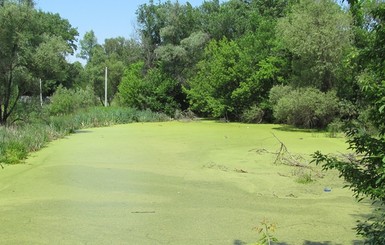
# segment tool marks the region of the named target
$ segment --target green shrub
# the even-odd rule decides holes
[[[323,93],[317,89],[311,88],[303,88],[299,89],[293,90],[279,99],[275,105],[273,105],[273,114],[278,122],[292,125],[297,127],[310,128],[324,128],[338,116],[339,110],[338,106],[339,100],[334,92]]]
[[[28,151],[26,145],[23,144],[23,142],[11,141],[5,147],[3,154],[4,154],[3,158],[3,162],[7,164],[16,164],[27,157],[28,153]]]
[[[339,119],[336,119],[329,123],[327,127],[328,135],[329,137],[333,138],[337,137],[338,134],[344,132],[345,127],[345,123]]]
[[[142,74],[143,66],[143,62],[139,62],[132,65],[126,70],[119,87],[119,98],[117,101],[122,104],[119,105],[136,108],[143,110],[150,110],[156,112],[161,112],[171,116],[180,106],[176,100],[179,96],[181,98],[182,90],[180,83],[164,74],[158,69],[152,69],[145,75]]]
[[[41,105],[40,103],[40,99],[36,97],[25,97],[22,99],[20,99],[16,105],[14,110],[9,119],[9,122],[16,123],[16,124],[25,123],[34,123],[42,117],[43,110]]]
[[[76,89],[74,94],[78,102],[78,106],[77,109],[81,109],[93,107],[97,105],[97,102],[93,88],[90,86],[88,86],[84,89]]]
[[[59,115],[71,113],[75,110],[76,105],[77,101],[75,101],[74,92],[61,86],[59,86],[51,98],[51,102],[48,108],[49,113],[52,115]]]
[[[1,127],[1,144],[0,151],[1,153],[0,158],[0,162],[10,164],[15,164],[26,157],[28,153],[27,145],[25,144],[24,133],[19,131],[17,127]]]
[[[73,115],[65,115],[61,116],[54,116],[50,117],[48,124],[50,128],[52,128],[53,131],[57,133],[55,134],[60,137],[68,134],[71,133],[75,132],[76,129],[81,127],[76,127],[75,124],[75,120],[73,120]]]
[[[247,123],[261,123],[264,117],[265,112],[264,111],[261,107],[254,105],[253,105],[248,109],[244,110],[241,116],[241,121]]]
[[[277,85],[272,87],[269,93],[269,103],[273,106],[275,106],[281,98],[285,97],[286,96],[291,92],[293,91],[293,88],[290,86]]]
[[[354,104],[350,101],[345,100],[341,100],[338,105],[339,109],[339,112],[341,120],[350,120],[355,119],[359,116],[360,112],[360,111],[357,105]]]
[[[67,89],[61,86],[59,86],[51,98],[51,102],[48,107],[48,111],[50,115],[64,115],[72,113],[77,110],[87,108],[96,105],[96,99],[93,91],[90,86],[85,89],[79,89],[75,90],[71,89]]]
[[[353,120],[353,124],[356,124],[354,125],[362,130],[363,130],[370,135],[374,135],[378,134],[378,130],[375,125],[373,119],[374,114],[373,113],[375,110],[373,105],[369,105],[364,109],[361,110],[358,117],[357,116],[357,120]]]
[[[193,112],[189,109],[182,111],[178,109],[176,109],[174,115],[174,119],[179,120],[195,120],[197,117],[194,112]]]
[[[300,184],[308,184],[316,180],[312,177],[312,173],[311,170],[307,171],[303,170],[304,169],[300,169],[295,171],[294,171],[293,175],[297,177],[295,181]]]

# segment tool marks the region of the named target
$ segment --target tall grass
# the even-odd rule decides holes
[[[123,124],[135,122],[143,122],[166,121],[170,118],[164,114],[159,113],[155,113],[149,110],[141,111],[136,109],[130,108],[114,108],[96,107],[92,108],[86,112],[76,114],[72,119],[73,123],[79,127],[99,127],[112,125],[117,124]]]
[[[30,152],[36,151],[42,148],[49,142],[75,132],[76,130],[84,128],[99,127],[136,122],[166,121],[170,119],[164,114],[147,111],[141,111],[130,108],[111,107],[107,108],[103,107],[93,107],[86,110],[81,110],[71,114],[56,116],[48,116],[39,120],[34,120],[27,123],[21,123],[5,127],[0,127],[0,163],[11,164],[19,163],[25,159]]]

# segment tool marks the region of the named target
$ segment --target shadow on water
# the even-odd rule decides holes
[[[302,244],[305,245],[342,245],[344,244],[329,242],[331,241],[320,242],[306,241]],[[362,245],[363,243],[363,241],[356,240],[349,243],[352,245]]]
[[[233,245],[245,245],[248,244],[240,240],[234,240]]]
[[[75,134],[81,134],[88,133],[92,133],[92,131],[90,130],[75,130]]]
[[[330,241],[319,242],[309,241],[304,241],[302,245],[345,245],[343,244],[330,242]],[[243,241],[236,239],[238,240],[234,240],[233,245],[245,245],[250,244]],[[291,245],[291,244],[284,242],[278,242],[274,243],[270,243],[273,245]],[[357,241],[352,241],[351,245],[361,245],[364,243],[361,241],[355,240]]]
[[[275,130],[289,132],[297,132],[314,133],[323,132],[323,131],[318,129],[314,129],[298,128],[293,126],[287,125],[277,125],[277,127],[272,128]]]
[[[233,245],[244,245],[251,244],[249,243],[247,243],[243,241],[236,239],[238,240],[234,240]],[[279,243],[270,243],[273,245],[290,245],[287,243],[281,243],[277,242]],[[254,243],[250,243],[252,244],[254,244]]]

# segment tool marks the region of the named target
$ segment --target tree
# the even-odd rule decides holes
[[[139,62],[131,65],[125,72],[123,79],[119,86],[119,100],[121,105],[146,110],[148,109],[152,111],[165,113],[169,115],[173,115],[176,109],[180,109],[180,105],[176,101],[175,97],[180,94],[181,87],[179,83],[171,78],[166,76],[158,69],[152,69],[146,74],[144,73],[145,69],[144,62]]]
[[[206,44],[208,39],[205,34],[200,35],[196,35],[198,28],[198,19],[197,11],[188,3],[181,5],[178,2],[174,3],[168,1],[164,4],[159,6],[158,11],[163,24],[160,30],[161,43],[154,51],[158,68],[176,80],[183,84],[187,78],[188,74],[187,70],[192,67],[191,62],[197,59],[191,57],[187,49],[193,46],[187,47],[186,46],[193,43],[186,41],[190,38],[202,38],[195,41]]]
[[[37,73],[38,77],[43,78],[55,78],[62,78],[66,76],[65,70],[62,68],[65,68],[67,64],[66,60],[63,58],[66,54],[71,52],[71,48],[67,44],[61,37],[45,35],[41,37],[43,41],[36,49],[32,60]]]
[[[142,53],[143,55],[141,44],[136,41],[132,39],[127,39],[123,37],[118,37],[114,38],[110,38],[106,39],[103,45],[106,54],[109,59],[113,59],[118,60],[122,62],[127,66],[131,64],[135,63],[142,59]]]
[[[142,87],[143,81],[143,74],[144,62],[138,62],[131,65],[125,70],[123,79],[118,88],[119,94],[119,100],[120,104],[127,106],[141,109],[145,109],[145,97],[142,96],[143,91]]]
[[[161,62],[162,70],[180,81],[179,77],[183,77],[183,70],[186,65],[186,52],[181,45],[181,41],[187,38],[193,33],[199,31],[199,16],[194,8],[188,3],[182,5],[178,2],[172,3],[169,1],[155,5],[151,0],[149,4],[145,4],[140,6],[137,12],[138,20],[140,28],[139,30],[144,53],[144,58],[147,69],[157,67]]]
[[[56,15],[47,14],[36,10],[25,4],[18,4],[11,2],[5,2],[0,9],[0,124],[6,124],[14,109],[21,95],[33,92],[38,84],[37,78],[51,78],[59,74],[64,63],[66,54],[73,52],[73,43],[77,34],[76,30],[67,21],[60,18]],[[42,62],[53,70],[48,71]]]
[[[274,20],[286,16],[290,6],[297,1],[293,0],[273,0],[275,1],[267,0],[252,0],[251,3],[253,6],[253,8],[257,9],[259,13],[261,16],[270,18]]]
[[[200,8],[201,12],[202,26],[204,32],[209,33],[212,38],[218,41],[225,37],[230,40],[232,40],[240,37],[245,33],[250,22],[249,21],[250,5],[247,1],[233,0],[227,1],[221,5],[218,0],[214,0],[216,1],[204,2]]]
[[[224,117],[239,120],[244,112],[250,108],[263,107],[262,104],[267,101],[268,93],[272,86],[282,83],[285,69],[287,65],[283,57],[280,57],[276,51],[276,39],[274,31],[275,23],[266,19],[261,17],[254,32],[244,35],[235,40],[230,41],[226,38],[220,41],[211,41],[205,49],[204,58],[197,64],[197,71],[195,75],[191,77],[186,86],[187,95],[192,109],[207,116],[218,117]]]
[[[335,86],[338,80],[338,72],[341,66],[344,55],[351,45],[352,32],[351,34],[351,19],[349,15],[344,12],[338,4],[331,0],[323,0],[317,1],[309,0],[305,0],[293,5],[291,12],[285,17],[280,20],[277,27],[278,34],[281,38],[283,45],[293,54],[293,73],[294,71],[293,83],[298,86],[312,86],[325,91],[329,90]]]
[[[206,1],[199,7],[199,11],[201,23],[201,30],[210,35],[210,37],[218,41],[225,37],[230,40],[233,40],[241,37],[251,32],[254,33],[259,26],[261,18],[264,19],[269,19],[272,23],[276,22],[277,18],[283,17],[288,7],[294,1],[290,0],[246,0],[248,1],[240,0],[233,0],[225,1],[221,4],[219,0],[214,0],[212,1]]]
[[[245,75],[242,71],[243,67],[241,64],[241,49],[235,42],[224,39],[218,42],[216,41],[211,41],[205,51],[205,59],[198,63],[198,73],[188,83],[189,88],[187,91],[187,95],[190,102],[191,109],[199,112],[203,112],[206,115],[216,117],[234,117],[236,113],[234,103],[232,96],[233,91],[239,87],[240,83],[246,79]]]
[[[115,38],[110,38],[105,40],[104,44],[101,45],[97,44],[90,50],[93,58],[89,59],[85,67],[85,79],[92,83],[95,93],[99,98],[101,103],[104,103],[105,91],[104,87],[105,79],[105,69],[107,66],[108,72],[108,92],[107,96],[108,104],[112,102],[118,90],[118,86],[123,78],[125,68],[139,60],[142,52],[142,50],[139,44],[133,40],[129,40],[122,37]]]
[[[215,1],[205,1],[199,8],[194,8],[188,3],[183,5],[169,1],[157,4],[152,1],[148,4],[141,5],[137,13],[140,26],[141,41],[144,48],[146,73],[155,68],[165,77],[169,77],[178,82],[185,87],[194,110],[213,116],[227,116],[233,119],[241,117],[242,111],[267,99],[268,90],[282,79],[282,67],[286,65],[283,58],[278,55],[276,50],[275,33],[276,18],[284,14],[290,1],[281,0],[273,1],[266,1],[256,0],[252,1],[234,0],[223,2]],[[175,97],[180,99],[176,102],[187,108],[185,97],[183,93]],[[204,97],[208,100],[201,100],[202,93],[208,94],[208,86],[212,86],[209,90],[213,98]],[[219,47],[214,51],[214,43],[213,39]],[[203,85],[204,81],[209,83]],[[215,55],[209,52],[216,52]]]
[[[87,84],[84,78],[85,72],[85,70],[81,62],[77,61],[76,62],[68,64],[66,73],[67,73],[66,79],[67,83],[64,84],[62,83],[64,87],[71,88],[85,89],[89,84]]]
[[[97,39],[93,30],[92,30],[85,33],[83,39],[82,38],[79,42],[80,46],[80,52],[78,55],[78,57],[84,59],[88,62],[92,59],[93,55],[94,49],[98,44]]]
[[[16,3],[25,5],[31,8],[33,8],[35,5],[35,1],[31,0],[17,0],[19,1],[11,0],[0,0],[0,6],[4,6],[4,4],[9,3]]]
[[[139,32],[141,36],[141,40],[143,48],[146,67],[150,68],[154,66],[155,60],[155,56],[154,51],[161,42],[160,31],[163,25],[163,20],[160,19],[159,14],[159,6],[155,5],[152,0],[150,0],[148,4],[144,4],[139,6],[138,10],[136,11],[138,24],[139,24]]]
[[[385,244],[385,134],[385,73],[383,68],[385,63],[384,48],[385,33],[384,29],[385,19],[385,3],[381,2],[369,13],[375,21],[372,23],[373,27],[370,31],[371,41],[364,51],[359,54],[368,60],[360,77],[360,86],[367,106],[370,112],[370,121],[374,125],[377,132],[373,134],[369,133],[366,127],[366,122],[352,122],[347,132],[349,148],[354,151],[355,157],[341,158],[322,154],[319,152],[314,153],[314,160],[317,164],[321,164],[325,170],[334,169],[340,171],[340,176],[346,180],[349,188],[353,191],[355,197],[360,201],[369,198],[372,202],[374,211],[371,217],[367,220],[359,222],[356,229],[358,234],[362,235],[367,239],[366,244]]]
[[[92,53],[92,59],[90,59],[89,63],[88,61],[85,67],[86,79],[87,79],[89,83],[91,83],[94,90],[95,94],[99,99],[100,103],[103,104],[105,100],[105,90],[104,86],[105,80],[105,71],[107,59],[107,55],[106,55],[102,45],[98,45],[93,48]],[[111,96],[108,96],[108,99],[111,99]]]
[[[198,30],[198,17],[195,10],[188,2],[184,5],[179,4],[179,2],[171,3],[171,1],[167,1],[167,2],[159,6],[158,13],[160,20],[162,20],[162,25],[159,32],[161,44],[165,45],[170,44],[175,45],[179,45],[182,40],[187,37],[192,33]]]

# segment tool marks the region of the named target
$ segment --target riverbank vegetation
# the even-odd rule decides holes
[[[63,88],[59,88],[52,97],[52,102],[48,105],[41,108],[38,101],[29,101],[18,105],[30,108],[19,109],[25,113],[19,115],[15,112],[14,116],[20,116],[17,121],[6,127],[0,127],[0,137],[1,141],[0,150],[0,163],[11,164],[19,163],[26,159],[29,153],[39,150],[49,142],[56,139],[61,138],[80,129],[115,125],[136,122],[143,122],[166,121],[171,118],[162,113],[155,113],[148,110],[140,110],[131,108],[119,107],[115,107],[107,108],[93,105],[94,103],[90,101],[86,102],[86,97],[87,91],[80,90],[72,91]],[[87,107],[78,107],[79,104],[75,104],[71,101],[78,101],[83,98],[81,105]],[[25,110],[30,110],[26,114]]]

